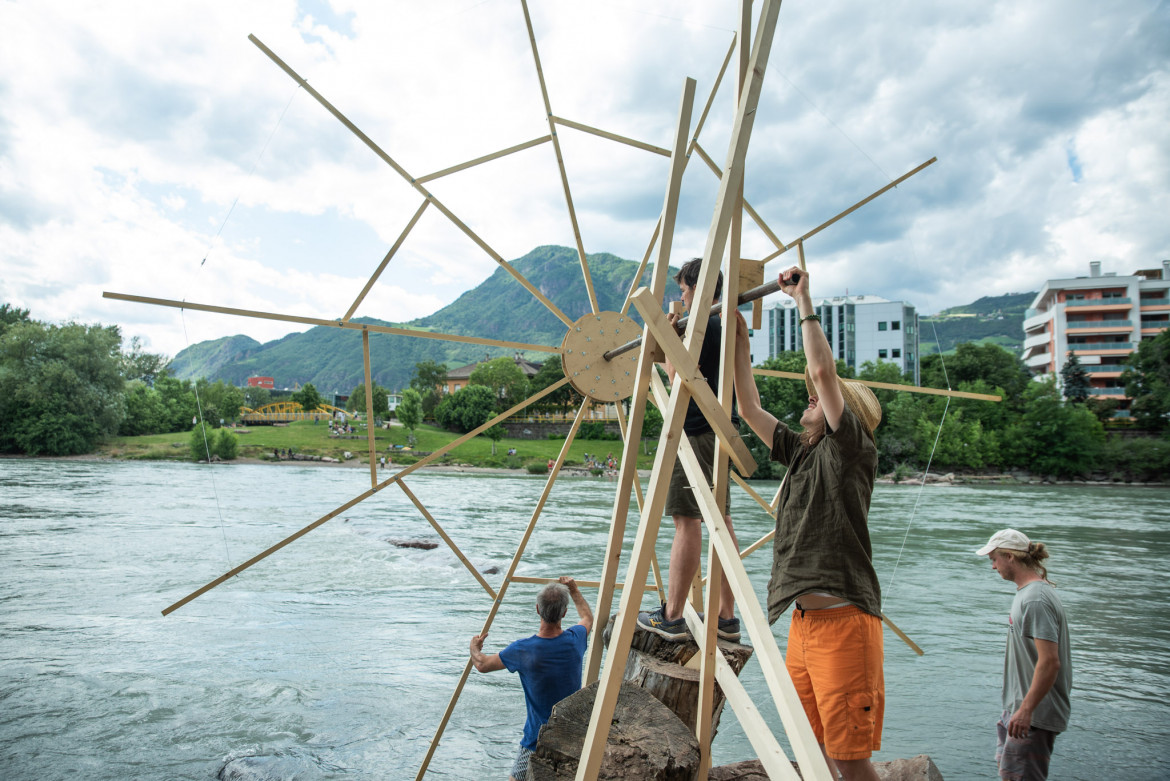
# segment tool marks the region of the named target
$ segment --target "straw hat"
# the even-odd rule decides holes
[[[881,406],[873,392],[866,386],[855,381],[837,378],[845,403],[856,416],[869,433],[873,433],[880,422],[882,417]],[[806,365],[804,373],[806,388],[810,397],[818,394],[817,393]]]

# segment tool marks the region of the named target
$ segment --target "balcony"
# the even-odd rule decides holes
[[[1068,329],[1096,328],[1133,327],[1133,321],[1129,320],[1089,320],[1085,321],[1079,320],[1067,320],[1066,325]]]
[[[1031,336],[1029,336],[1024,340],[1023,347],[1026,350],[1039,346],[1046,345],[1050,342],[1051,338],[1049,334],[1047,332]]]
[[[1070,300],[1064,302],[1067,307],[1092,307],[1122,305],[1128,305],[1132,303],[1131,299],[1127,297],[1125,298],[1111,298],[1089,299]]]
[[[1119,374],[1124,371],[1127,367],[1120,365],[1083,365],[1084,370],[1089,373],[1110,373]]]
[[[1133,342],[1100,342],[1098,343],[1078,343],[1069,345],[1069,349],[1077,353],[1100,354],[1114,352],[1130,352],[1137,347]]]
[[[1117,396],[1124,397],[1125,393],[1124,388],[1089,388],[1089,394],[1093,396]]]

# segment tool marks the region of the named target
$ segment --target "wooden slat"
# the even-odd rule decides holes
[[[741,625],[747,629],[770,691],[804,779],[808,781],[832,781],[830,773],[795,688],[786,670],[782,656],[723,517],[722,512],[704,478],[701,466],[688,440],[684,438],[679,447],[679,459],[695,492],[711,540],[723,565],[741,615]]]
[[[855,379],[850,379],[849,382],[855,382],[871,388],[971,399],[994,402],[1002,401],[1002,397],[998,395],[984,394],[949,390],[918,386],[897,384]],[[752,368],[752,371],[755,375],[799,380],[803,382],[805,376],[801,373]]]
[[[631,484],[637,482],[637,449],[639,445],[651,378],[657,376],[655,365],[656,344],[652,336],[644,331],[644,345],[637,364],[630,414],[630,426],[627,432],[619,475],[619,485],[611,519],[611,527],[603,564],[602,585],[594,614],[607,617],[610,612],[627,520]],[[660,301],[665,292],[671,246],[682,179],[685,168],[685,140],[688,134],[693,106],[695,83],[694,79],[685,79],[681,93],[670,167],[660,222],[662,232],[651,282],[651,289]],[[598,640],[600,635],[596,634],[585,666],[584,683],[588,686],[598,678],[603,650]],[[653,502],[644,500],[639,506],[639,518],[644,517]],[[651,561],[655,563],[655,578],[661,590],[662,583],[651,544]]]
[[[781,249],[787,249],[787,245],[776,235],[748,201],[743,200],[740,207],[748,213],[758,227],[772,242],[775,246]],[[721,172],[717,164],[697,141],[693,149],[716,176],[720,176]]]
[[[422,184],[496,159],[546,143],[552,140],[551,135],[546,135],[462,163],[419,177],[415,181]]]
[[[521,284],[567,326],[572,325],[572,321],[529,281],[509,264],[482,239],[427,190],[396,161],[371,139],[271,50],[252,34],[248,38],[267,56],[320,104],[344,125],[381,159],[393,169],[423,196],[432,202],[450,220]]]
[[[590,134],[664,156],[671,156],[670,150],[630,138],[558,116],[549,116],[552,122]]]
[[[778,250],[764,258],[765,263],[788,251],[792,246],[800,244],[854,211],[937,161],[937,156],[932,158],[895,180],[884,186],[870,195],[808,232],[789,244],[786,248]]]
[[[372,394],[373,386],[371,379],[371,373],[369,343],[369,332],[366,328],[362,330],[362,345],[364,372],[364,385],[366,397],[367,434],[371,488],[378,484],[377,473],[377,466]]]
[[[348,322],[378,279],[392,258],[397,252],[428,206],[429,201],[423,200],[419,207],[397,239],[373,273],[342,319],[344,323]]]
[[[548,497],[579,430],[582,421],[591,404],[590,399],[583,399],[553,468],[550,472],[540,499],[518,544],[500,588],[481,630],[480,634],[488,632],[500,607],[511,582],[516,579],[515,572],[533,532],[541,511]],[[424,776],[458,700],[471,668],[470,659],[464,669],[416,776],[416,781],[420,781]]]
[[[105,291],[103,298],[181,309],[185,309],[261,319],[359,331],[367,330],[372,333],[381,333],[420,338],[549,353],[559,353],[559,347],[507,341],[377,325],[281,314],[157,298],[117,293]]]
[[[521,0],[522,7],[539,84],[546,112],[546,116],[562,186],[588,297],[594,314],[600,312],[600,307],[593,284],[583,244],[561,149],[534,33],[526,0]]]
[[[558,578],[530,576],[518,576],[512,576],[511,581],[515,583],[540,584],[545,584],[558,582]],[[602,581],[598,580],[585,580],[575,579],[575,583],[579,586],[585,588],[600,588]],[[659,587],[651,582],[647,582],[643,588],[649,591],[660,591]],[[620,589],[624,587],[624,583],[618,582],[614,584],[615,589]]]
[[[686,351],[678,336],[654,301],[653,296],[647,289],[641,288],[632,299],[647,326],[675,369],[676,379],[687,385],[690,394],[715,432],[721,444],[726,447],[742,474],[750,476],[755,470],[756,465],[749,449],[707,382],[699,373],[697,364]]]
[[[416,470],[436,460],[494,425],[506,419],[521,409],[552,393],[569,382],[568,378],[564,378],[518,404],[411,465],[405,467],[385,481],[364,492],[240,565],[164,609],[162,615],[167,615],[226,581],[291,543],[386,487],[404,478]]]

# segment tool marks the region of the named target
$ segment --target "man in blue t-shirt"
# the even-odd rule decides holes
[[[470,654],[475,668],[482,673],[505,669],[519,673],[526,701],[527,715],[519,752],[510,774],[511,781],[522,781],[527,778],[528,761],[535,748],[541,727],[547,722],[554,705],[581,688],[582,663],[594,616],[572,577],[561,576],[558,583],[551,583],[540,592],[536,604],[536,611],[540,618],[540,628],[536,635],[513,642],[500,653],[488,656],[481,650],[488,633],[471,637]],[[577,624],[565,630],[561,629],[561,621],[566,614],[570,597],[581,619]]]

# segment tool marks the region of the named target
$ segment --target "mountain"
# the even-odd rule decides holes
[[[346,393],[365,381],[360,332],[320,326],[261,345],[251,338],[239,335],[195,344],[179,353],[170,364],[178,377],[186,379],[201,377],[241,385],[252,375],[273,376],[278,389],[312,382],[323,394]],[[368,318],[354,318],[358,322],[559,347],[567,327],[503,268],[498,268],[487,280],[431,315],[403,324]],[[372,333],[370,337],[371,372],[375,383],[396,390],[408,386],[417,362],[432,359],[453,368],[480,360],[510,354],[510,350],[427,339]],[[541,246],[510,264],[569,317],[575,320],[591,310],[576,250],[555,246]],[[601,310],[619,311],[639,264],[604,252],[586,256]],[[668,283],[665,301],[678,300],[677,286]],[[524,356],[539,363],[550,354],[532,351]],[[649,266],[644,272],[639,284],[650,284],[652,270]]]
[[[991,342],[1017,353],[1021,352],[1023,344],[1023,322],[1027,308],[1035,298],[1037,292],[1027,292],[981,298],[970,304],[948,308],[934,315],[920,317],[920,351],[923,356],[939,352],[952,352],[957,344],[965,342]]]

